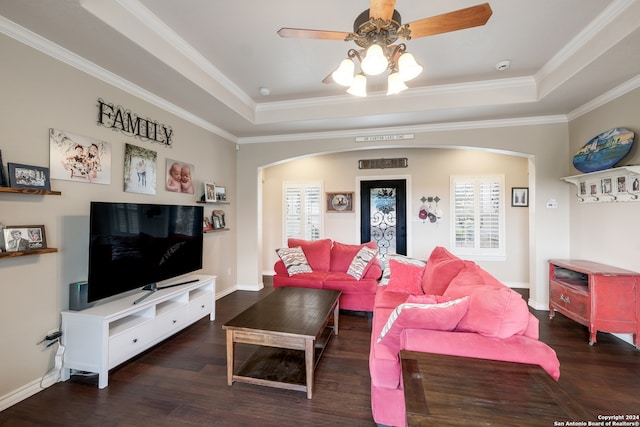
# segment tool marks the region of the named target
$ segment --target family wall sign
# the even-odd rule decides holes
[[[145,141],[149,141],[162,144],[171,148],[173,141],[173,132],[172,128],[168,126],[149,119],[142,118],[120,106],[108,103],[99,98],[98,101],[98,125],[104,126],[138,138]]]

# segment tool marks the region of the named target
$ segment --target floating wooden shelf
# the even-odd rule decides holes
[[[0,258],[4,258],[17,257],[35,255],[58,252],[58,248],[45,248],[43,249],[34,249],[26,251],[8,252],[0,252]]]
[[[227,228],[223,228],[221,229],[214,229],[203,231],[206,233],[220,232],[224,231],[228,231],[231,229]]]
[[[214,202],[210,201],[202,201],[200,200],[196,202],[198,203],[205,204],[230,204],[230,202],[226,201],[218,201]]]
[[[24,194],[47,195],[61,195],[61,191],[41,190],[29,188],[20,188],[4,187],[0,187],[0,193],[13,193]]]

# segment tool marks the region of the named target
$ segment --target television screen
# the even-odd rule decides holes
[[[134,289],[139,288],[201,269],[203,250],[203,207],[150,204],[92,202],[90,213],[90,236],[88,282],[88,301],[92,302]]]

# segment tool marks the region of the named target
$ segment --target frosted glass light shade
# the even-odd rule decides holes
[[[352,84],[347,91],[351,95],[362,97],[366,97],[367,95],[366,89],[367,79],[363,74],[359,74],[354,77]]]
[[[335,82],[340,85],[349,87],[352,83],[354,78],[354,73],[355,65],[352,59],[347,58],[342,61],[337,69],[332,73],[332,77]]]
[[[388,86],[387,95],[391,95],[399,93],[407,89],[408,88],[402,79],[398,72],[392,72],[388,77]]]
[[[381,46],[377,44],[373,44],[368,48],[365,56],[361,63],[361,67],[363,72],[368,75],[378,75],[385,71],[389,64],[387,58],[385,57]]]
[[[408,81],[416,77],[423,71],[423,67],[418,64],[417,63],[413,55],[409,53],[403,53],[398,60],[398,71],[403,81]]]

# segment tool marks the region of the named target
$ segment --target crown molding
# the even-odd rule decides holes
[[[610,102],[636,89],[640,88],[640,74],[624,83],[596,98],[571,111],[567,115],[569,121],[576,119]]]
[[[5,18],[0,15],[0,32],[55,59],[60,61],[78,70],[94,77],[108,84],[124,91],[172,114],[234,143],[237,138],[228,132],[158,96],[103,68],[56,44]]]
[[[347,138],[359,136],[367,136],[402,133],[424,133],[461,130],[494,128],[568,123],[568,118],[564,115],[553,115],[551,116],[545,116],[492,120],[456,122],[411,126],[402,126],[396,127],[378,128],[366,130],[358,129],[354,130],[325,132],[273,135],[267,136],[238,138],[236,142],[238,145],[259,143],[282,142]],[[406,144],[406,141],[401,140],[397,142]]]

